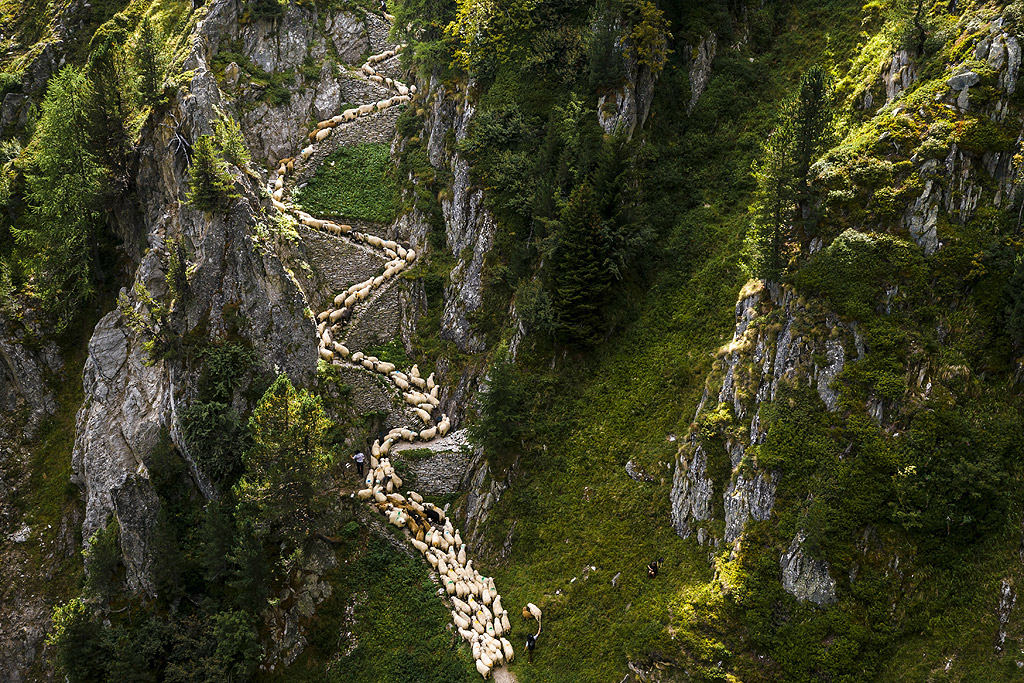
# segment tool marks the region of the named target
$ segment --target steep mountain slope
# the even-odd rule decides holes
[[[464,532],[470,564],[500,587],[509,624],[490,618],[482,629],[507,630],[518,657],[500,675],[526,681],[1015,680],[1022,666],[1020,452],[1020,167],[1024,123],[1019,84],[1024,9],[1017,2],[732,2],[395,0],[385,16],[376,4],[212,0],[205,6],[162,1],[43,10],[27,5],[8,8],[2,107],[5,217],[0,235],[0,395],[5,411],[0,479],[0,554],[11,578],[0,591],[0,676],[13,680],[470,680],[496,661],[459,643],[460,607],[443,588],[477,584],[463,559],[438,578],[404,540],[425,522],[410,501],[371,486],[420,490]],[[358,449],[382,458],[380,481],[365,489],[348,457]],[[521,646],[538,625],[517,615],[528,602],[543,609],[543,629],[531,663]]]

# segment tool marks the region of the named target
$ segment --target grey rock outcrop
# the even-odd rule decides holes
[[[682,537],[687,538],[692,533],[694,522],[706,521],[711,518],[712,510],[713,483],[707,475],[707,456],[702,446],[696,442],[692,455],[685,459],[681,459],[677,465],[670,496],[671,504],[671,517],[673,526]]]
[[[758,471],[752,480],[740,473],[731,483],[724,494],[725,524],[724,540],[730,544],[741,536],[749,519],[760,521],[768,521],[773,508],[778,478],[776,473]]]
[[[808,557],[802,545],[806,539],[805,533],[801,531],[796,536],[788,549],[780,558],[780,566],[782,573],[782,587],[801,602],[809,601],[819,606],[823,606],[836,601],[836,582],[831,578],[829,563]]]
[[[599,97],[597,110],[599,123],[607,134],[619,133],[630,139],[636,130],[643,127],[649,113],[653,100],[656,75],[645,65],[638,64],[637,59],[631,55],[629,38],[617,40],[616,49],[622,62],[624,77],[620,86],[614,90],[603,94]]]
[[[30,331],[4,317],[0,317],[0,413],[10,417],[25,410],[24,436],[31,437],[44,419],[55,412],[57,407],[53,392],[47,381],[48,376],[60,370],[63,364],[56,345],[51,341],[34,341],[44,334],[41,330]]]
[[[689,65],[689,73],[691,97],[686,111],[692,111],[706,88],[712,74],[712,63],[716,54],[717,44],[717,36],[712,33],[702,37],[699,43],[692,51],[692,58]]]
[[[410,487],[422,494],[430,496],[440,496],[449,495],[460,491],[473,456],[474,448],[469,442],[467,430],[462,429],[425,444],[400,444],[391,451],[397,455],[391,458],[405,460],[414,478],[414,484]],[[430,451],[428,456],[414,459],[406,459],[402,452],[417,451]]]
[[[380,31],[370,27],[380,20],[370,14],[362,17],[345,10],[321,14],[316,6],[290,3],[281,18],[275,22],[261,20],[240,27],[236,22],[222,24],[223,40],[240,40],[244,54],[258,68],[270,74],[285,74],[290,78],[278,86],[288,93],[286,97],[265,98],[265,87],[251,83],[245,75],[225,68],[222,85],[231,98],[246,105],[239,108],[245,136],[254,156],[273,162],[295,153],[297,141],[307,132],[306,121],[322,120],[337,114],[343,106],[375,101],[387,96],[385,90],[358,77],[348,70],[371,48],[371,33]]]
[[[764,441],[766,434],[761,423],[761,405],[776,399],[781,385],[802,382],[815,388],[827,411],[838,410],[840,396],[835,381],[845,366],[848,348],[860,350],[854,325],[841,322],[836,315],[814,308],[791,288],[772,285],[770,289],[749,286],[740,296],[735,311],[736,326],[732,341],[720,350],[719,358],[693,420],[698,425],[707,411],[728,410],[730,428],[716,438],[729,462],[729,480],[717,482],[709,476],[709,454],[698,427],[682,440],[670,494],[672,525],[683,538],[698,532],[698,538],[716,545],[722,540],[732,544],[740,539],[749,520],[765,521],[770,518],[779,481],[779,474],[762,469],[746,455],[749,448]],[[722,496],[724,535],[719,539],[708,524],[715,518],[715,496]]]
[[[181,93],[161,119],[149,121],[143,130],[137,179],[140,228],[150,247],[133,276],[158,299],[169,297],[164,280],[167,238],[182,242],[189,262],[189,296],[177,302],[168,332],[183,336],[201,328],[212,340],[224,338],[233,329],[250,341],[263,369],[284,371],[299,384],[311,381],[317,364],[313,321],[304,314],[307,301],[272,249],[258,241],[252,228],[265,219],[254,181],[246,174],[236,174],[236,191],[241,194],[226,213],[205,214],[182,202],[188,185],[185,155],[172,140],[192,140],[205,133],[225,106],[207,60],[237,21],[237,6],[230,0],[213,3],[193,35],[193,48],[183,67],[193,73],[187,96]],[[145,463],[162,430],[172,426],[171,393],[186,404],[195,389],[187,379],[192,376],[175,359],[149,364],[141,336],[127,327],[117,310],[103,317],[91,339],[83,380],[85,400],[78,413],[73,461],[73,480],[82,488],[87,506],[82,536],[85,541],[113,515],[118,518],[129,589],[151,592],[149,540],[158,506]],[[144,315],[148,312],[136,301],[136,311]],[[172,438],[180,438],[180,430],[170,429]],[[185,378],[182,384],[172,382],[172,377]]]
[[[90,341],[83,382],[86,399],[77,417],[75,448],[72,455],[73,481],[83,489],[86,506],[82,532],[86,542],[118,509],[126,516],[120,522],[121,542],[130,590],[152,591],[152,583],[145,577],[149,561],[146,555],[147,540],[158,509],[152,497],[138,492],[148,474],[144,461],[157,442],[161,429],[166,426],[167,392],[166,371],[161,365],[147,366],[141,342],[124,324],[119,312],[113,310],[100,321]]]
[[[916,79],[916,69],[908,51],[904,49],[896,52],[893,56],[884,75],[886,94],[886,102],[892,102],[898,94],[908,89]]]

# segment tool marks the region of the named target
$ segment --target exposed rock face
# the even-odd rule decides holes
[[[30,342],[30,338],[37,339],[43,334],[39,330],[30,334],[4,317],[0,319],[0,413],[10,416],[23,409],[27,412],[24,430],[26,437],[30,437],[46,417],[53,414],[57,407],[53,393],[47,383],[47,374],[59,371],[63,365],[58,349],[52,341]]]
[[[673,525],[681,536],[685,538],[691,535],[693,522],[705,521],[711,518],[712,510],[713,483],[707,475],[707,454],[698,442],[691,456],[685,460],[680,460],[677,465],[670,497],[672,504],[671,512]]]
[[[916,69],[907,50],[899,50],[894,54],[884,75],[886,94],[886,102],[892,102],[900,92],[907,90],[916,79]]]
[[[630,40],[626,38],[617,42],[616,46],[622,62],[624,75],[623,83],[619,88],[599,96],[597,109],[599,123],[607,134],[620,133],[631,139],[636,129],[643,126],[649,113],[654,94],[656,75],[646,66],[639,65],[635,57],[630,55]]]
[[[805,539],[805,534],[799,531],[788,550],[780,558],[780,565],[782,572],[782,587],[801,602],[809,601],[822,606],[836,601],[836,584],[829,574],[830,567],[827,562],[811,558],[806,555],[802,545]]]
[[[736,307],[736,327],[733,340],[719,351],[719,359],[693,421],[698,424],[706,412],[727,409],[731,426],[714,446],[729,460],[730,476],[727,481],[714,481],[710,474],[708,448],[696,428],[683,440],[670,494],[672,525],[684,539],[697,531],[701,543],[735,542],[740,538],[749,519],[764,521],[771,517],[779,474],[760,469],[756,462],[747,462],[747,448],[764,441],[766,434],[761,424],[761,404],[776,399],[781,384],[803,382],[812,385],[828,410],[837,410],[839,397],[834,381],[846,363],[847,348],[863,356],[854,325],[843,323],[833,314],[812,309],[792,289],[773,286],[769,291],[757,286],[752,293],[741,295]],[[715,496],[721,496],[724,526],[724,538],[717,538],[708,524],[715,516]],[[715,394],[711,390],[716,384],[720,387]],[[717,399],[709,406],[708,398]]]
[[[307,301],[272,249],[254,239],[253,226],[265,218],[252,179],[237,173],[236,191],[242,195],[226,213],[205,214],[182,202],[188,183],[184,153],[171,140],[192,141],[209,130],[224,103],[206,58],[238,22],[233,1],[215,2],[196,30],[193,50],[183,66],[194,73],[187,96],[181,94],[162,120],[149,122],[143,131],[138,177],[140,216],[150,248],[136,271],[134,278],[159,299],[167,296],[164,274],[167,237],[181,240],[190,263],[189,297],[176,303],[172,334],[187,334],[202,328],[211,339],[221,338],[239,322],[237,333],[250,340],[264,369],[285,371],[299,384],[312,380],[317,362],[313,321],[303,313]],[[186,398],[194,392],[189,373],[174,360],[148,365],[140,336],[128,329],[116,310],[101,320],[90,342],[83,382],[86,397],[78,415],[73,464],[75,481],[83,490],[87,504],[82,538],[87,539],[114,514],[119,521],[129,589],[150,592],[148,541],[158,507],[144,462],[163,428],[171,426],[171,392],[182,392]],[[180,438],[180,431],[171,429],[172,438]],[[186,377],[184,386],[171,380]]]
[[[1006,639],[1006,628],[1009,622],[1010,615],[1016,603],[1017,596],[1012,584],[1009,580],[1003,579],[1000,586],[1000,593],[997,608],[997,615],[999,623],[999,629],[997,635],[995,650],[1001,652]]]
[[[415,478],[413,488],[421,494],[432,496],[448,495],[460,491],[470,463],[474,448],[469,443],[467,430],[461,429],[426,444],[416,444],[402,443],[392,449],[392,453],[400,454],[404,451],[423,449],[429,450],[431,455],[407,461],[410,471]]]
[[[717,47],[717,36],[712,33],[702,37],[699,43],[692,51],[692,57],[689,68],[691,95],[687,110],[692,111],[707,86],[711,76],[712,62],[715,56]]]
[[[112,513],[119,512],[122,550],[124,554],[129,590],[151,591],[153,586],[146,576],[149,562],[146,552],[149,534],[159,507],[151,490],[149,496],[141,492],[149,475],[143,462],[157,442],[162,427],[166,426],[167,392],[166,370],[161,366],[146,366],[140,340],[125,327],[119,311],[112,311],[100,321],[90,342],[83,381],[86,400],[79,412],[76,429],[77,435],[73,456],[74,482],[83,488],[86,504],[83,539],[87,539],[106,524]]]
[[[769,519],[774,502],[778,477],[777,473],[768,473],[759,470],[751,482],[743,474],[739,474],[730,484],[725,493],[725,541],[730,543],[736,540],[743,533],[748,519],[752,518],[758,521],[764,521]]]
[[[904,226],[927,256],[935,253],[942,245],[936,232],[940,207],[963,226],[973,217],[982,196],[985,176],[995,179],[999,185],[993,203],[998,207],[1006,201],[1014,201],[1019,188],[1014,182],[1011,166],[1012,152],[989,152],[979,155],[964,150],[954,143],[944,160],[911,158],[918,166],[917,170],[924,184],[921,196],[907,206],[903,218]],[[947,81],[949,91],[943,101],[963,111],[974,110],[998,123],[1005,121],[1010,98],[1015,92],[1021,64],[1021,49],[1017,37],[1006,31],[999,20],[989,25],[989,35],[981,38],[975,46],[972,58],[983,62],[996,73],[995,84],[998,94],[994,101],[979,105],[971,102],[971,88],[981,82],[980,74],[963,65]]]
[[[239,26],[236,14],[219,24],[222,40],[241,40],[244,54],[259,68],[271,74],[286,74],[295,80],[282,86],[289,94],[285,100],[265,101],[265,87],[252,84],[244,73],[239,73],[238,66],[225,68],[221,86],[240,102],[249,104],[242,115],[243,130],[254,156],[274,162],[294,153],[297,142],[306,131],[306,121],[322,120],[338,113],[344,105],[378,100],[388,96],[386,90],[346,72],[344,65],[356,63],[371,47],[372,37],[381,35],[380,19],[371,15],[362,18],[348,11],[331,12],[322,17],[314,4],[304,5],[290,3],[282,17],[275,22],[263,20]]]

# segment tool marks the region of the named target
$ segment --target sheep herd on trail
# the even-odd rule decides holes
[[[351,286],[336,295],[333,304],[317,316],[318,353],[323,362],[357,368],[383,377],[417,417],[417,424],[391,430],[382,441],[378,439],[372,445],[369,470],[362,489],[355,495],[387,517],[389,523],[405,532],[408,539],[436,571],[453,607],[451,614],[456,630],[470,644],[477,671],[486,679],[493,668],[512,661],[515,651],[506,636],[512,627],[492,578],[483,576],[473,566],[460,533],[444,513],[415,492],[399,493],[403,483],[390,463],[389,454],[397,442],[429,442],[448,433],[452,424],[447,414],[439,414],[439,388],[432,373],[424,379],[415,364],[405,373],[393,364],[348,348],[341,340],[356,308],[367,305],[374,292],[412,266],[418,256],[413,248],[355,230],[351,226],[313,217],[285,202],[285,178],[294,172],[295,164],[306,162],[313,154],[315,144],[329,138],[334,128],[411,100],[417,89],[380,74],[374,66],[397,55],[405,46],[401,46],[370,57],[359,71],[366,79],[399,93],[389,99],[345,110],[342,114],[318,123],[298,159],[282,159],[272,189],[273,207],[280,213],[290,215],[308,227],[361,244],[387,258],[383,273]],[[522,613],[540,621],[540,610],[531,603]]]

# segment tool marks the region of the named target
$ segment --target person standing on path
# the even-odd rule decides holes
[[[364,463],[365,459],[365,454],[361,451],[357,451],[352,457],[356,464],[358,474],[361,478],[363,474]]]

